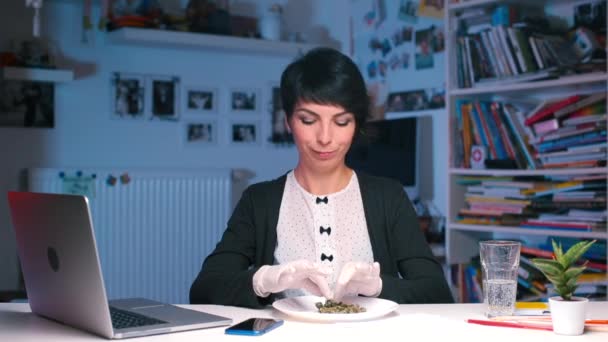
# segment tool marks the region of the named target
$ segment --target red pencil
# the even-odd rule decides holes
[[[502,327],[518,328],[531,329],[544,330],[551,331],[553,330],[552,326],[544,325],[540,325],[521,323],[506,322],[498,321],[481,320],[473,319],[468,319],[467,322],[469,323],[482,325]]]

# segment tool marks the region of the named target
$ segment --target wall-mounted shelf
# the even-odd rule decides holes
[[[72,70],[56,69],[31,68],[23,67],[2,67],[0,70],[0,79],[7,80],[37,81],[40,82],[66,82],[71,81],[75,78]]]
[[[312,44],[265,40],[261,39],[236,37],[219,35],[150,29],[130,28],[122,28],[108,33],[106,40],[113,44],[134,45],[158,47],[168,47],[190,49],[208,49],[234,52],[264,54],[287,56],[292,56],[301,52],[305,52],[317,46]]]

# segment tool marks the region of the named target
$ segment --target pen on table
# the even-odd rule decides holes
[[[529,329],[546,330],[551,331],[553,330],[552,326],[546,325],[531,324],[499,321],[482,320],[472,319],[468,319],[467,322],[468,323],[483,325],[490,326],[504,327],[519,328]]]
[[[501,316],[490,318],[490,320],[500,322],[506,321],[517,322],[551,322],[551,316],[532,316]],[[584,324],[608,324],[608,319],[586,319]]]

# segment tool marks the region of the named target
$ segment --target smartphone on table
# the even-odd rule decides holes
[[[227,328],[225,331],[226,334],[243,335],[250,335],[255,336],[262,335],[282,325],[285,321],[269,318],[250,318]]]

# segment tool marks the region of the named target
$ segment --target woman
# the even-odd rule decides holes
[[[345,296],[360,295],[384,298],[403,303],[453,302],[452,297],[439,264],[433,256],[418,226],[416,214],[401,185],[395,181],[354,172],[345,163],[345,156],[368,115],[370,104],[364,81],[357,67],[348,57],[333,49],[321,48],[311,51],[288,66],[281,77],[281,98],[286,117],[286,127],[293,135],[299,156],[297,167],[280,178],[250,186],[243,194],[216,249],[204,261],[202,269],[190,290],[190,303],[222,304],[258,308],[271,303],[276,297],[309,294],[340,300]]]

